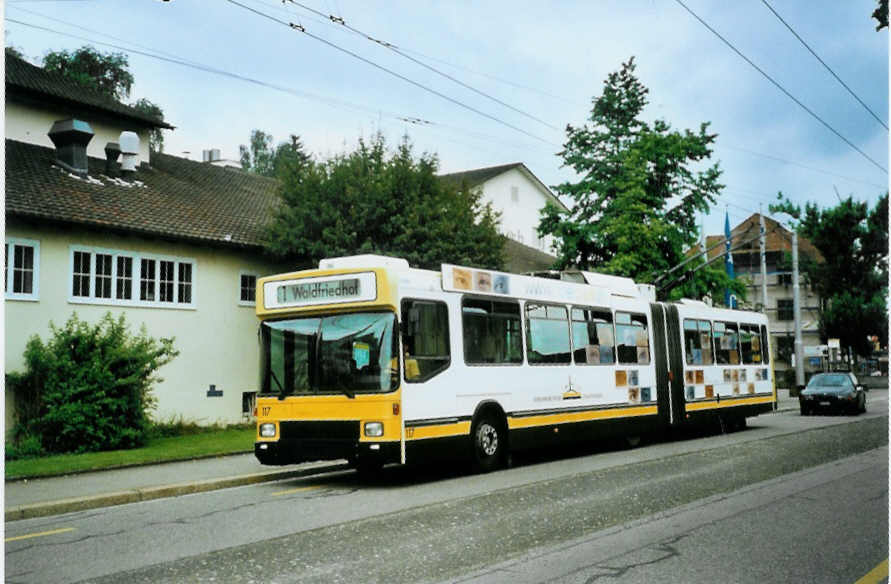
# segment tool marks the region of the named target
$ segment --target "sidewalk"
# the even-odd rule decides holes
[[[5,482],[5,521],[9,521],[46,516],[148,500],[297,477],[326,471],[347,469],[346,461],[331,461],[308,463],[279,468],[260,465],[252,453],[221,457],[77,474],[57,477]],[[789,390],[779,389],[778,394],[778,412],[798,409],[797,398],[789,396]]]

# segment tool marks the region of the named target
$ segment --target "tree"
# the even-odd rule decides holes
[[[26,367],[25,373],[7,375],[7,381],[24,407],[20,410],[15,430],[18,444],[24,441],[33,443],[26,449],[31,454],[42,452],[80,452],[137,447],[145,442],[150,423],[149,414],[155,403],[151,387],[158,381],[157,370],[177,356],[172,339],[156,339],[149,337],[144,327],[138,335],[131,333],[123,315],[116,319],[107,313],[97,324],[91,325],[73,315],[61,328],[50,323],[51,336],[45,343],[36,335],[29,339],[24,355]]]
[[[290,134],[290,141],[281,143],[273,148],[274,141],[273,136],[255,128],[251,133],[249,146],[243,145],[239,146],[241,164],[244,170],[268,177],[277,177],[280,173],[292,170],[298,170],[309,162],[310,157],[305,151],[299,137],[294,134]]]
[[[84,46],[72,52],[65,50],[48,52],[44,57],[43,61],[45,70],[63,75],[83,86],[92,88],[118,101],[122,101],[129,96],[134,79],[129,70],[128,57],[122,53],[114,53],[104,54],[89,46]]]
[[[24,60],[25,60],[25,56],[20,49],[14,46],[5,46],[5,54]]]
[[[653,282],[656,277],[685,259],[685,253],[699,239],[695,213],[707,211],[722,187],[718,182],[721,172],[716,164],[697,172],[691,168],[708,160],[716,135],[707,133],[708,123],[703,123],[697,131],[674,132],[664,119],[649,124],[641,118],[649,91],[635,76],[636,67],[632,58],[605,79],[602,95],[594,99],[588,124],[578,127],[567,125],[567,139],[561,152],[564,163],[579,175],[579,182],[566,182],[554,187],[558,193],[569,196],[575,203],[568,214],[549,204],[543,211],[539,227],[539,235],[552,234],[557,241],[558,269],[571,266],[630,277],[639,282]],[[728,280],[719,267],[705,267],[689,276],[690,287],[717,297]],[[744,297],[744,285],[733,283],[734,292]]]
[[[141,98],[132,104],[133,108],[141,112],[152,116],[163,121],[164,115],[162,109],[157,105],[145,98]],[[163,152],[164,140],[162,129],[157,127],[150,130],[149,135],[149,145],[151,150],[157,152]]]
[[[481,194],[471,189],[452,185],[437,178],[438,161],[435,156],[425,154],[415,159],[409,142],[405,138],[393,154],[388,155],[384,138],[379,134],[368,141],[360,139],[355,151],[339,155],[323,163],[308,162],[300,167],[293,167],[279,175],[281,202],[269,229],[267,240],[272,252],[307,266],[316,264],[320,258],[363,253],[378,253],[404,257],[413,266],[439,270],[442,262],[497,269],[501,267],[503,239],[497,232],[498,217],[489,204],[481,204]]]
[[[883,28],[888,28],[889,7],[888,0],[878,0],[878,5],[875,11],[872,13],[872,17],[877,20],[878,24],[875,31],[879,31]]]
[[[829,338],[839,338],[842,345],[850,348],[859,356],[869,356],[873,348],[866,338],[870,335],[878,335],[882,344],[887,344],[888,326],[886,307],[888,272],[888,193],[886,192],[871,211],[866,203],[856,201],[850,196],[832,208],[821,209],[814,203],[807,203],[804,209],[778,194],[778,204],[770,206],[771,212],[784,212],[797,220],[796,231],[810,240],[823,256],[823,262],[804,262],[804,272],[812,286],[824,302],[825,307],[820,313],[820,332],[824,342]]]

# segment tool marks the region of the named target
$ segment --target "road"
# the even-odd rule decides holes
[[[870,413],[857,417],[835,416],[801,417],[790,412],[751,419],[747,431],[649,444],[635,450],[583,449],[557,456],[518,456],[512,469],[485,475],[467,475],[454,466],[390,468],[375,480],[364,480],[348,471],[6,524],[6,582],[420,582],[424,581],[525,582],[665,581],[670,582],[855,582],[888,556],[887,392],[871,392]]]

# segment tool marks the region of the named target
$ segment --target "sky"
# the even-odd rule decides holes
[[[238,145],[248,143],[252,129],[262,129],[280,142],[296,133],[317,161],[355,148],[358,139],[380,132],[393,148],[407,135],[416,153],[435,153],[444,173],[522,161],[546,186],[577,179],[558,155],[566,138],[565,125],[584,125],[608,75],[634,56],[639,80],[650,90],[645,120],[664,119],[676,130],[696,130],[706,121],[718,136],[711,160],[720,166],[725,187],[711,213],[701,219],[707,234],[722,233],[726,211],[733,226],[776,200],[778,190],[795,202],[832,206],[847,195],[872,204],[887,190],[889,93],[888,28],[876,33],[875,0],[767,1],[651,0],[508,1],[198,0],[6,0],[4,9],[5,44],[14,46],[36,65],[49,50],[75,49],[87,43],[104,52],[126,52],[135,81],[128,101],[146,98],[161,106],[174,130],[165,133],[165,152],[201,161],[202,149],[219,148],[223,158],[238,159]],[[789,26],[878,118],[859,103],[791,32]],[[697,19],[691,11],[789,93],[789,97]]]

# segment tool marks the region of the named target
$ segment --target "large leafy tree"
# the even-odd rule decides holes
[[[849,196],[834,207],[822,209],[813,203],[807,203],[803,209],[780,195],[780,203],[770,206],[771,212],[785,212],[797,220],[796,230],[811,241],[821,253],[824,261],[804,263],[804,270],[809,281],[824,302],[820,317],[821,336],[824,341],[828,338],[839,338],[842,346],[851,348],[857,355],[868,356],[873,350],[867,336],[878,335],[883,345],[888,343],[888,322],[886,308],[888,273],[888,193],[886,192],[871,210],[865,202],[858,202]]]
[[[129,96],[134,79],[129,70],[128,57],[122,53],[102,53],[90,46],[84,46],[73,51],[49,51],[43,58],[43,68],[48,71],[57,73],[69,78],[81,85],[92,88],[118,101],[122,101]]]
[[[280,174],[282,200],[269,229],[268,242],[270,249],[279,256],[288,257],[303,265],[313,265],[321,258],[362,253],[378,253],[403,257],[416,267],[439,269],[442,262],[497,269],[501,267],[503,239],[497,232],[498,216],[489,205],[482,205],[479,193],[444,182],[437,177],[438,159],[427,153],[416,159],[406,138],[393,153],[388,153],[384,138],[378,135],[368,141],[360,139],[356,149],[321,163],[308,162]]]
[[[697,212],[707,212],[722,187],[719,181],[721,172],[716,164],[699,169],[708,161],[716,135],[708,132],[708,123],[703,123],[697,131],[676,131],[663,119],[648,124],[642,117],[649,91],[636,76],[633,58],[606,78],[601,96],[594,98],[588,124],[578,127],[567,125],[567,139],[561,152],[564,164],[576,172],[580,180],[559,184],[554,189],[575,201],[567,214],[551,204],[543,210],[538,233],[552,235],[557,239],[558,268],[574,267],[630,277],[639,282],[653,282],[658,276],[685,259],[685,253],[698,241]],[[700,265],[677,290],[662,290],[661,296],[709,293],[717,297],[728,284],[738,296],[744,297],[744,284],[730,281],[720,268]]]
[[[888,21],[889,7],[888,0],[878,0],[878,4],[876,10],[872,13],[872,17],[877,20],[878,24],[875,31],[877,31],[888,27]]]
[[[60,74],[81,85],[95,90],[119,102],[129,97],[134,78],[129,69],[128,57],[122,53],[103,53],[90,46],[84,46],[74,51],[50,51],[43,57],[43,68],[48,71]],[[164,115],[161,107],[145,98],[141,98],[130,105],[135,109],[163,121]],[[149,133],[149,145],[152,151],[163,152],[164,138],[161,128],[154,128]]]
[[[251,133],[249,145],[239,145],[241,165],[244,170],[269,177],[276,177],[286,172],[300,171],[310,160],[310,156],[306,153],[299,136],[291,133],[289,141],[282,142],[275,146],[273,136],[259,129],[254,129]]]

